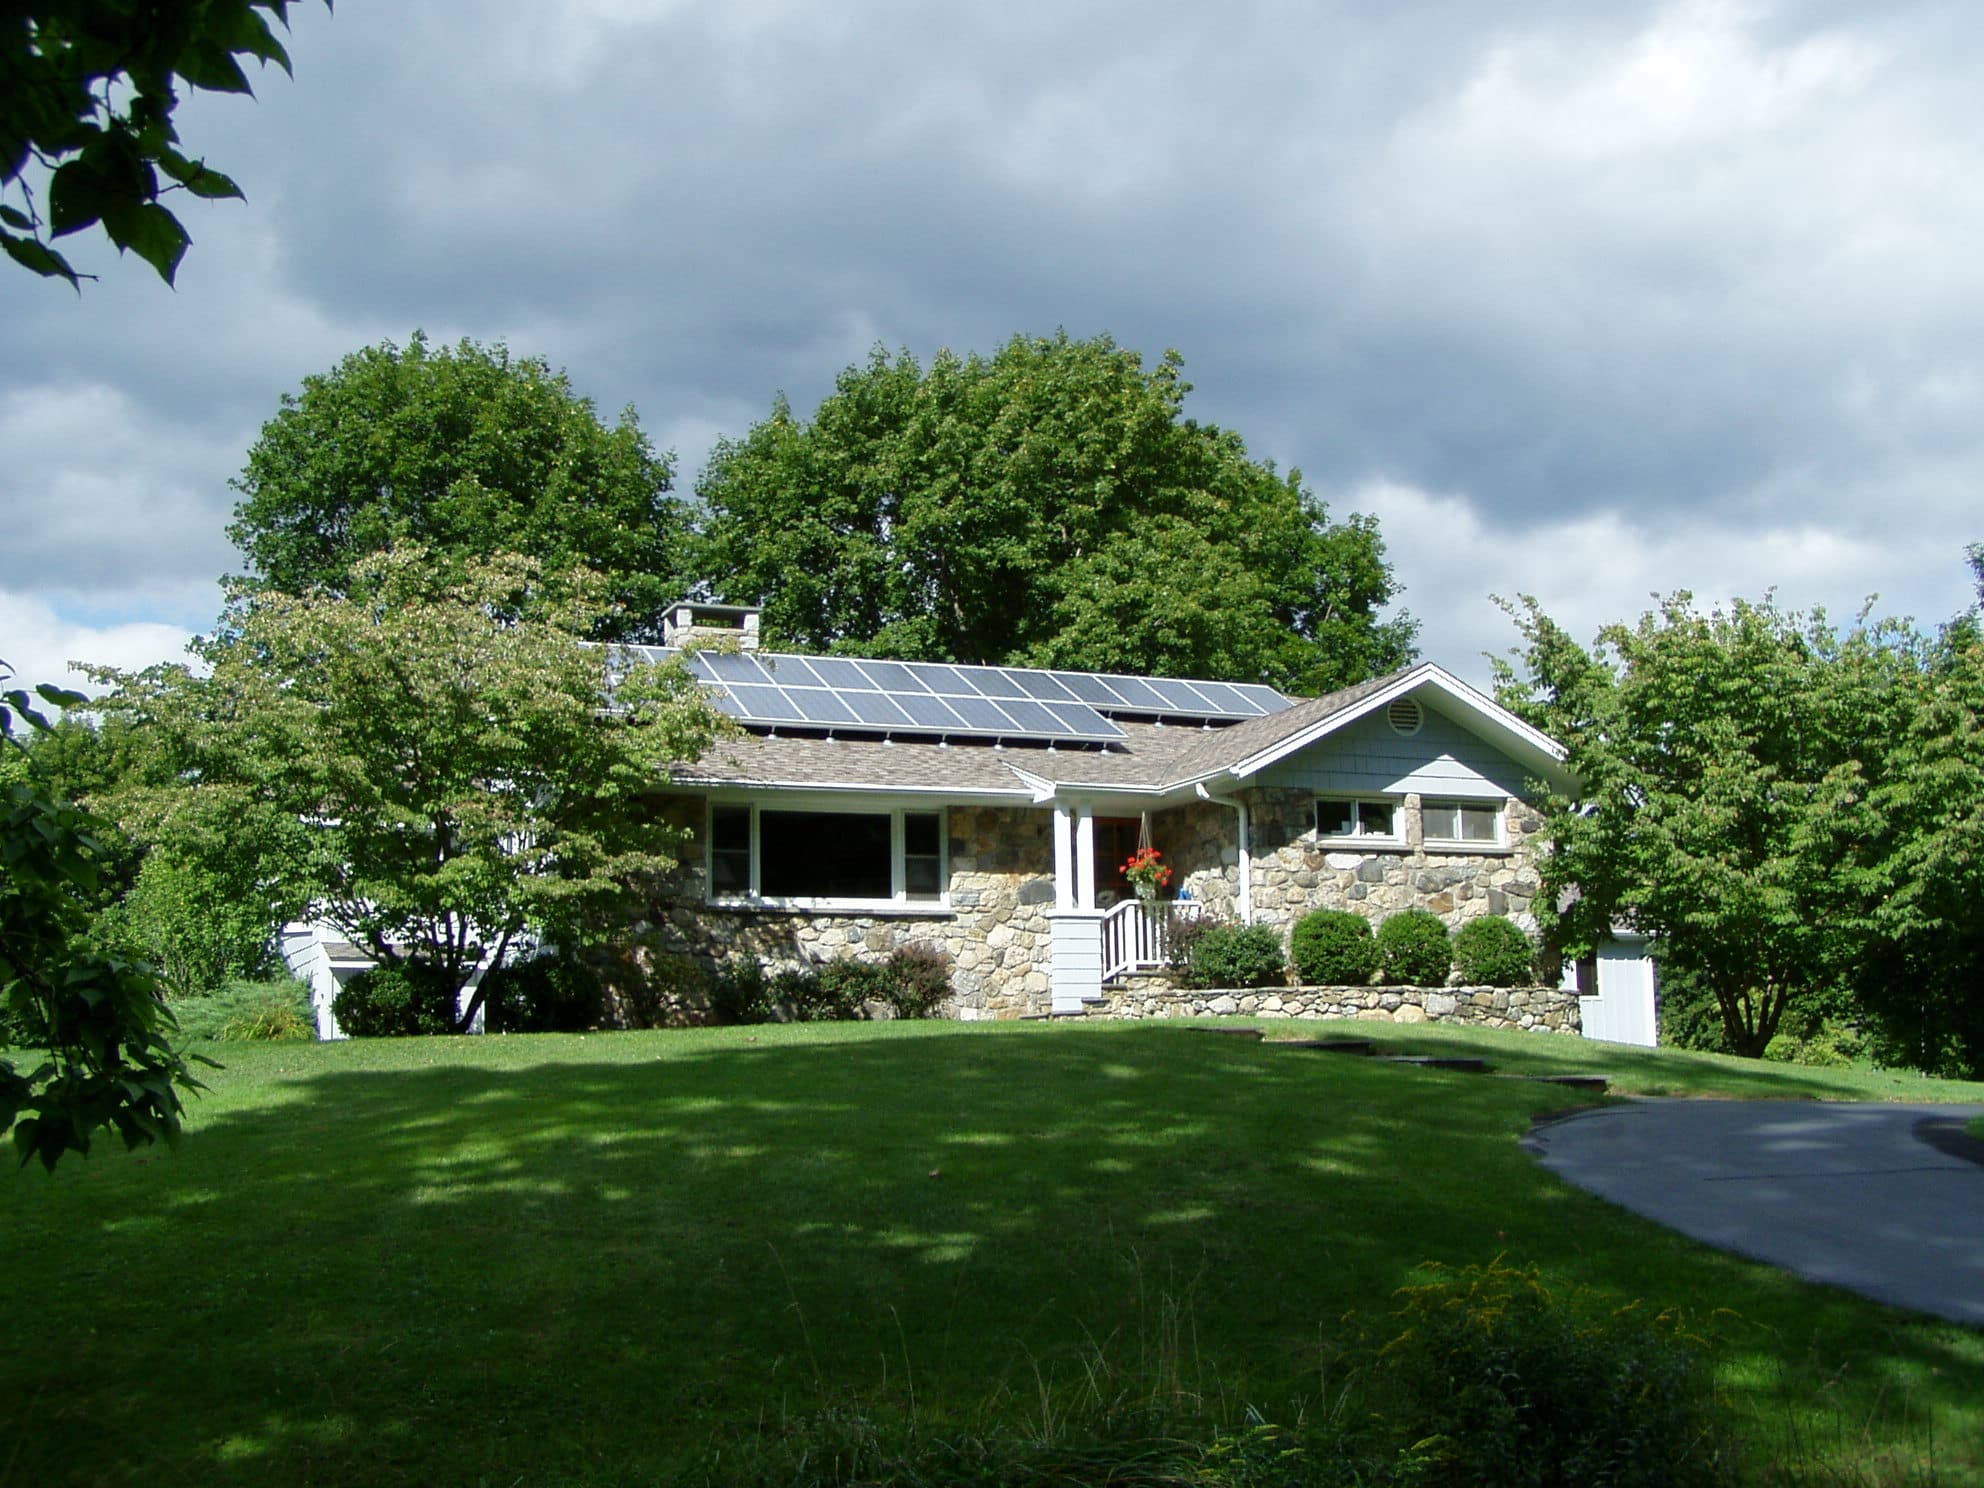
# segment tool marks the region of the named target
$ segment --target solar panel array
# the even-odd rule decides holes
[[[1290,701],[1262,685],[868,659],[704,650],[685,654],[690,673],[713,688],[715,705],[741,722],[758,726],[1105,744],[1127,737],[1107,713],[1213,722],[1237,721],[1283,710]],[[675,653],[652,648],[632,648],[660,660]]]

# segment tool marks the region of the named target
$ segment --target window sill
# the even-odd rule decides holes
[[[1425,853],[1460,856],[1499,857],[1512,856],[1515,850],[1510,844],[1500,843],[1447,841],[1428,841],[1423,844]]]
[[[712,898],[705,901],[706,908],[725,912],[913,918],[950,918],[955,913],[948,902],[917,902],[869,899],[854,900],[742,898]]]
[[[1359,836],[1355,837],[1319,837],[1314,840],[1321,850],[1328,852],[1400,853],[1408,851],[1408,844],[1400,838],[1375,836]]]

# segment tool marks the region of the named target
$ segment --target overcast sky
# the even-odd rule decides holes
[[[134,666],[171,655],[218,610],[217,576],[239,565],[224,533],[244,452],[285,391],[381,338],[494,339],[562,366],[609,418],[630,403],[689,489],[713,438],[745,431],[781,388],[806,413],[871,346],[991,351],[1014,333],[1108,334],[1147,355],[1184,354],[1194,416],[1238,430],[1255,455],[1298,468],[1335,513],[1377,516],[1428,656],[1477,681],[1515,635],[1487,596],[1531,592],[1581,639],[1677,587],[1851,613],[1875,593],[1881,610],[1941,622],[1973,598],[1962,548],[1984,537],[1984,102],[1984,12],[1967,3],[1401,3],[800,3],[796,0],[351,0],[294,7],[295,79],[264,77],[258,101],[198,97],[180,110],[185,145],[243,183],[249,202],[180,206],[195,241],[173,291],[91,239],[70,239],[72,261],[103,276],[78,294],[0,263],[0,653],[32,679],[76,657]]]

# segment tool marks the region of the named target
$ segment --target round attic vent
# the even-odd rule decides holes
[[[1419,733],[1423,723],[1423,712],[1416,698],[1406,697],[1392,701],[1387,710],[1387,719],[1394,731],[1401,735],[1410,736]]]

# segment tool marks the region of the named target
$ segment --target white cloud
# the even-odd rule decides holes
[[[1489,597],[1529,595],[1576,640],[1587,645],[1605,624],[1633,621],[1678,589],[1690,591],[1704,608],[1736,598],[1760,600],[1768,590],[1788,610],[1823,608],[1836,623],[1847,623],[1872,598],[1877,616],[1906,613],[1931,630],[1975,599],[1959,548],[1951,547],[1934,577],[1925,582],[1919,542],[1899,528],[1882,538],[1854,538],[1818,525],[1735,526],[1707,516],[1685,518],[1605,512],[1517,526],[1492,523],[1467,499],[1393,483],[1372,483],[1347,494],[1332,507],[1377,515],[1407,606],[1421,622],[1420,653],[1480,686],[1489,680],[1488,654],[1505,654],[1519,642],[1514,628]]]
[[[16,592],[0,589],[0,656],[13,670],[16,685],[54,684],[94,693],[100,690],[69,665],[75,661],[132,670],[167,661],[190,661],[183,651],[193,632],[168,624],[145,621],[97,626],[66,620],[41,600]]]

